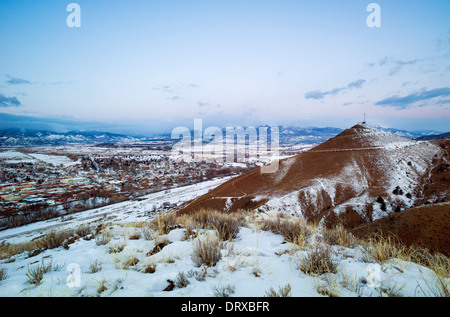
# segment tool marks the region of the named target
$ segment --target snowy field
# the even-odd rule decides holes
[[[62,165],[65,167],[74,165],[79,164],[79,161],[74,161],[67,157],[68,156],[57,155],[39,154],[31,153],[33,154],[29,154],[29,156],[33,157],[39,161],[42,161],[48,164],[50,164],[56,166]]]
[[[53,155],[32,153],[26,154],[21,152],[8,150],[8,151],[0,152],[0,160],[4,160],[5,163],[36,163],[40,161],[49,164],[56,166],[62,165],[65,167],[74,165],[80,163],[72,160],[66,156],[60,155]]]
[[[227,179],[219,179],[160,193],[154,193],[139,201],[125,202],[76,214],[73,219],[63,222],[59,219],[29,225],[0,232],[0,250],[11,250],[20,243],[29,243],[51,232],[67,232],[71,229],[89,232],[71,240],[63,246],[23,252],[6,251],[0,254],[0,296],[116,296],[120,297],[137,296],[203,297],[226,296],[259,297],[280,295],[297,297],[328,296],[442,296],[441,283],[446,283],[448,291],[449,278],[440,279],[431,269],[406,260],[393,257],[384,261],[374,260],[367,246],[334,244],[325,239],[326,232],[320,227],[305,227],[308,234],[289,241],[284,235],[276,234],[262,225],[266,221],[277,221],[276,213],[246,213],[235,238],[222,240],[218,238],[219,231],[206,228],[192,228],[186,220],[164,232],[148,224],[156,215],[150,211],[157,205],[168,201],[178,203],[195,198]],[[327,248],[334,268],[327,272],[314,274],[303,269],[317,246]],[[200,264],[195,256],[200,242],[218,246],[217,261],[212,265]],[[295,223],[298,219],[284,216],[283,220]],[[41,270],[41,278],[36,277]]]

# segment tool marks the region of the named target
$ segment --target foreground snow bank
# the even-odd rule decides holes
[[[61,247],[43,248],[39,251],[12,252],[13,248],[2,245],[0,264],[0,296],[180,296],[192,297],[231,296],[256,297],[281,295],[295,296],[444,296],[450,281],[449,276],[441,278],[429,268],[408,261],[392,258],[383,262],[375,262],[362,245],[347,246],[330,244],[323,228],[309,227],[306,235],[289,243],[284,236],[271,232],[262,223],[273,218],[269,215],[260,213],[246,215],[234,240],[218,241],[218,260],[212,266],[198,265],[197,251],[198,241],[208,238],[216,241],[218,230],[196,227],[186,220],[176,225],[171,224],[166,227],[167,233],[160,229],[161,223],[140,222],[126,223],[96,221],[91,223],[82,236],[77,236]],[[316,245],[326,246],[333,266],[323,274],[304,273],[301,268]],[[37,268],[46,268],[40,279],[36,277]]]

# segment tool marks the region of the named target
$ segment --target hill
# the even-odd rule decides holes
[[[415,245],[421,247],[426,247],[427,249],[437,251],[447,256],[450,256],[450,242],[447,235],[450,231],[450,203],[440,203],[411,208],[388,216],[370,223],[362,225],[352,230],[351,233],[358,237],[363,238],[380,231],[385,235],[392,235],[397,238],[403,243],[407,245]]]
[[[212,208],[230,212],[241,208],[256,209],[286,213],[303,217],[309,221],[323,221],[329,226],[341,223],[348,228],[353,228],[429,200],[434,203],[434,194],[424,189],[426,184],[432,178],[437,167],[445,162],[446,151],[442,146],[425,141],[416,141],[374,128],[366,124],[357,124],[310,150],[280,161],[276,173],[264,174],[258,168],[228,181],[185,206],[179,213],[190,213],[200,209]]]

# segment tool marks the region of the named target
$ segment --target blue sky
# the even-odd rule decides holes
[[[448,131],[450,118],[450,0],[416,1],[382,1],[226,0],[146,0],[114,1],[95,0],[75,1],[81,7],[81,28],[69,28],[66,24],[68,0],[2,0],[0,4],[0,112],[12,114],[70,120],[102,122],[142,133],[193,125],[194,119],[203,118],[205,127],[209,125],[227,126],[273,124],[349,127],[362,119],[365,112],[370,123],[411,130],[431,129]],[[366,6],[375,1],[381,6],[381,28],[368,28]]]

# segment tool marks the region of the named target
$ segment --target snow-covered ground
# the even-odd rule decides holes
[[[165,203],[179,205],[206,193],[213,188],[230,179],[232,177],[223,177],[191,185],[154,193],[141,197],[136,201],[132,200],[89,210],[61,217],[29,224],[23,226],[0,231],[0,241],[4,240],[15,243],[32,239],[42,234],[47,230],[56,228],[61,229],[69,229],[79,226],[80,224],[92,222],[97,220],[112,219],[118,222],[127,222],[144,221],[153,218],[156,211]]]
[[[69,166],[75,165],[80,163],[80,161],[74,161],[67,157],[68,156],[56,155],[40,154],[33,153],[28,155],[38,160],[56,166],[62,165],[66,167]]]
[[[209,297],[221,295],[251,297],[268,296],[271,291],[279,292],[283,288],[290,288],[289,296],[386,296],[390,295],[405,296],[434,296],[438,293],[436,276],[430,269],[411,262],[393,258],[381,264],[369,259],[362,246],[347,247],[331,245],[332,259],[336,266],[335,272],[318,275],[304,273],[299,268],[301,262],[308,257],[308,253],[315,244],[325,245],[321,229],[312,227],[313,233],[303,245],[288,242],[280,235],[262,229],[261,222],[275,217],[269,213],[251,213],[246,216],[246,222],[240,228],[237,237],[232,240],[223,242],[220,249],[221,259],[213,267],[197,266],[193,258],[196,241],[208,238],[216,239],[216,230],[198,229],[195,235],[188,236],[188,230],[182,226],[175,227],[165,235],[144,225],[156,215],[150,212],[155,205],[167,202],[179,202],[195,198],[227,179],[219,179],[165,192],[152,194],[139,201],[125,202],[77,214],[71,220],[61,224],[60,220],[47,221],[1,232],[0,239],[8,243],[26,242],[45,234],[50,230],[75,229],[86,223],[94,229],[103,223],[103,230],[95,236],[81,238],[70,244],[67,249],[61,247],[46,250],[36,255],[26,252],[0,259],[0,267],[5,277],[0,280],[0,296],[150,296]],[[30,271],[39,266],[48,266],[49,271],[44,274],[38,286],[29,282]],[[154,254],[150,253],[160,241],[167,241],[167,245]],[[170,280],[175,284],[169,292]],[[449,283],[450,279],[444,279],[444,283]]]

